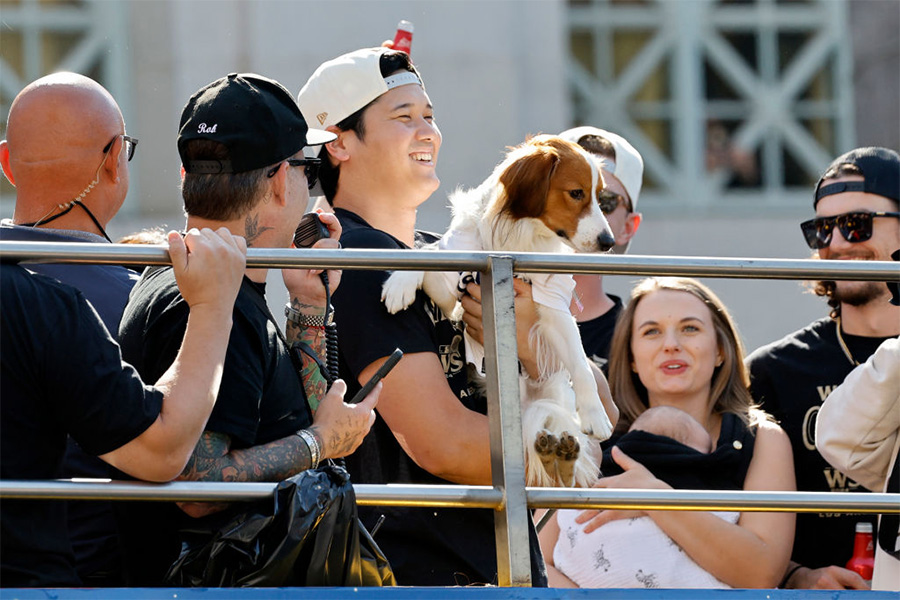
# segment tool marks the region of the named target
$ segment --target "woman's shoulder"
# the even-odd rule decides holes
[[[761,460],[766,463],[793,464],[791,443],[786,433],[776,422],[764,420],[756,424],[755,445],[752,461]]]
[[[762,419],[757,422],[755,426],[757,443],[760,443],[763,439],[768,440],[777,440],[786,444],[788,449],[790,449],[790,443],[786,433],[778,423],[768,419]]]

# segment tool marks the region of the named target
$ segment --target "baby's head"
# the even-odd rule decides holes
[[[700,423],[684,411],[670,406],[661,406],[648,409],[641,413],[631,426],[628,431],[642,431],[672,438],[679,442],[705,454],[712,450],[712,441],[710,435]]]

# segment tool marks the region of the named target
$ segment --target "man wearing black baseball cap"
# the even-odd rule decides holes
[[[900,335],[900,307],[889,303],[890,292],[883,282],[821,281],[815,284],[815,293],[828,299],[832,314],[755,351],[746,359],[751,372],[751,391],[755,400],[777,419],[792,440],[798,491],[866,491],[824,460],[815,449],[815,428],[818,411],[826,397],[858,365],[865,362],[885,340]],[[891,253],[900,248],[900,155],[891,149],[870,147],[852,150],[834,160],[816,185],[814,198],[815,218],[800,224],[806,242],[823,260],[891,260]],[[874,523],[874,516],[821,513],[798,514],[792,562],[780,587],[801,588],[864,589],[869,585],[853,572],[842,567],[852,554],[855,524],[863,519]]]
[[[347,386],[339,379],[326,395],[322,379],[309,377],[315,368],[296,369],[288,344],[303,342],[324,357],[326,292],[316,270],[283,269],[283,276],[290,298],[286,336],[267,309],[264,293],[267,269],[248,269],[235,305],[222,382],[215,409],[181,479],[200,481],[278,481],[315,466],[326,458],[339,458],[355,450],[373,423],[379,387],[361,404],[351,405],[341,402]],[[182,111],[177,144],[184,171],[182,189],[188,227],[226,227],[234,233],[245,236],[249,247],[288,248],[309,200],[308,189],[315,183],[317,160],[304,157],[303,147],[323,144],[335,138],[333,134],[309,128],[291,94],[276,81],[254,74],[230,74],[202,88],[192,96]],[[123,353],[142,374],[163,372],[177,355],[186,326],[187,308],[178,292],[170,268],[148,270],[134,289],[119,330]],[[208,516],[230,508],[224,505],[196,504],[138,503],[124,503],[120,516],[129,585],[158,585],[181,549],[176,531],[192,522],[186,515],[215,520],[223,515]],[[321,220],[329,229],[332,238],[320,240],[314,247],[337,248],[341,229],[334,215],[321,215]],[[329,282],[335,288],[341,272],[331,272]]]

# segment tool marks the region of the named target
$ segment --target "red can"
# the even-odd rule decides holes
[[[410,21],[402,20],[398,24],[396,33],[393,42],[393,49],[405,52],[409,55],[411,52],[411,46],[413,30],[413,25]]]

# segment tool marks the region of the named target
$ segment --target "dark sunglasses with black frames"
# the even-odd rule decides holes
[[[610,214],[616,210],[620,204],[625,206],[627,212],[632,212],[630,202],[623,196],[607,189],[602,189],[598,195],[598,202],[602,211],[605,215]]]
[[[305,175],[307,179],[308,189],[312,189],[315,185],[317,181],[318,171],[321,164],[321,159],[317,158],[305,158],[301,159],[287,159],[283,161],[292,167],[305,167]],[[267,172],[267,177],[271,178],[277,173],[282,163],[280,163]]]
[[[121,136],[123,138],[123,142],[126,144],[127,160],[131,161],[135,153],[136,147],[138,143],[139,139],[123,134],[117,134],[103,149],[104,154],[108,153],[116,139]]]
[[[872,237],[873,229],[873,220],[877,217],[885,217],[900,218],[900,212],[874,212],[858,211],[827,217],[814,218],[800,224],[805,239],[809,247],[814,250],[827,248],[832,241],[835,228],[837,228],[846,240],[851,243],[858,243],[866,241]]]

